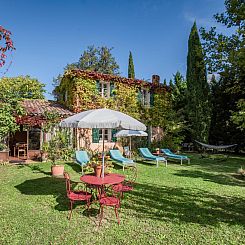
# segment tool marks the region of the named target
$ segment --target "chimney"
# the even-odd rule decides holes
[[[158,75],[152,75],[152,84],[155,86],[159,86],[160,84],[160,76]]]

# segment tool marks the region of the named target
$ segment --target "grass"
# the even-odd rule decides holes
[[[122,202],[120,213],[121,225],[117,225],[113,210],[109,207],[105,212],[105,217],[102,222],[102,226],[98,229],[98,206],[93,204],[91,212],[87,212],[82,205],[76,205],[71,221],[67,221],[68,209],[68,202],[65,195],[65,185],[63,179],[51,178],[50,173],[50,164],[42,163],[18,166],[10,165],[0,166],[0,235],[0,244],[112,244],[244,244],[245,238],[245,181],[236,177],[235,173],[238,168],[245,165],[245,158],[232,156],[225,161],[219,161],[208,159],[201,159],[199,155],[191,155],[191,165],[181,165],[177,162],[169,162],[167,169],[162,163],[158,169],[151,163],[138,163],[138,183],[133,192],[126,194]],[[79,180],[80,166],[70,163],[65,165],[65,169],[69,172],[74,180]],[[116,167],[114,171],[122,173],[121,168]]]

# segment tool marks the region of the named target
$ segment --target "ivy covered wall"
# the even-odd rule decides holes
[[[58,101],[66,106],[74,112],[80,112],[86,110],[101,108],[107,108],[120,111],[129,115],[141,121],[149,126],[159,126],[161,127],[165,125],[167,118],[167,113],[171,105],[168,87],[161,84],[150,83],[142,80],[122,78],[114,75],[102,74],[92,72],[68,70],[64,75],[59,86],[55,88],[55,93],[58,94]],[[111,85],[107,88],[110,90],[110,96],[106,97],[101,96],[99,83],[102,81]],[[147,99],[149,103],[145,104],[143,99]]]

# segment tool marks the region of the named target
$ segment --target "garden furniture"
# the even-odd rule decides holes
[[[81,151],[76,151],[75,154],[76,161],[81,165],[82,169],[82,175],[83,173],[83,168],[90,160],[86,151],[83,151],[79,150]]]
[[[124,171],[124,167],[127,166],[133,165],[136,166],[136,163],[131,159],[130,159],[123,157],[123,156],[119,150],[112,150],[108,151],[110,152],[111,159],[115,161],[114,162],[121,164],[122,164],[123,168],[123,172]]]
[[[134,136],[140,137],[144,136],[148,136],[149,135],[145,132],[141,130],[136,130],[129,129],[125,130],[121,130],[115,134],[115,137],[129,137],[129,147],[124,147],[125,152],[127,157],[131,158],[132,148],[131,137]]]
[[[131,153],[129,149],[129,146],[124,146],[126,147],[123,147],[124,155],[127,157],[125,158],[130,158]]]
[[[86,187],[84,190],[78,189],[80,190],[72,190],[71,187],[72,183],[79,184],[77,183],[82,184],[79,182],[74,182],[74,181],[71,183],[70,177],[68,173],[66,172],[64,172],[64,176],[66,183],[66,190],[67,196],[70,202],[70,208],[69,221],[70,219],[72,214],[73,204],[76,201],[85,201],[87,205],[87,208],[89,208],[92,195],[88,192],[86,191]]]
[[[155,156],[150,152],[148,148],[139,148],[139,151],[141,155],[145,160],[156,161],[156,165],[158,168],[159,164],[159,161],[164,161],[165,163],[166,168],[167,166],[167,160],[163,157]]]
[[[112,189],[116,192],[120,193],[120,197],[123,198],[123,194],[124,192],[128,192],[133,191],[137,176],[137,168],[134,166],[128,166],[126,169],[125,173],[126,177],[124,181],[121,183],[113,185]]]
[[[81,112],[65,119],[58,124],[62,127],[75,128],[98,128],[102,129],[102,177],[104,177],[105,163],[105,129],[121,128],[128,129],[128,128],[136,130],[146,130],[146,126],[142,123],[135,119],[121,112],[104,108],[102,109],[95,109]]]
[[[181,161],[181,165],[182,165],[182,161],[185,160],[187,160],[189,165],[190,161],[190,160],[187,156],[183,155],[178,155],[173,153],[168,149],[161,149],[161,152],[165,154],[168,158],[176,159]]]
[[[112,186],[116,184],[122,183],[125,179],[125,176],[118,174],[110,173],[112,174],[107,174],[103,177],[97,177],[93,175],[84,175],[80,177],[80,180],[87,184],[92,185],[96,187],[98,191],[98,196],[97,196],[100,206],[100,220],[99,225],[101,225],[102,217],[103,219],[104,206],[109,206],[114,207],[115,214],[119,225],[120,221],[118,214],[118,209],[120,206],[120,198],[116,197],[114,194],[110,196],[108,196],[105,190],[106,185],[107,186]]]

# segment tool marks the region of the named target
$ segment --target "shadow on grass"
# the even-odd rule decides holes
[[[237,171],[237,170],[240,166],[245,164],[244,161],[244,157],[235,156],[231,156],[225,161],[221,161],[216,159],[204,158],[201,157],[201,154],[193,154],[191,157],[191,163],[190,165],[200,168],[200,169],[212,172],[227,173],[233,173]]]
[[[50,176],[51,175],[51,171],[47,171],[49,172],[43,170],[39,165],[33,165],[29,164],[24,166],[27,167],[31,169],[33,173],[43,173],[45,175],[49,175]]]
[[[244,198],[237,197],[216,195],[212,193],[193,188],[178,188],[138,183],[135,188],[122,203],[122,209],[124,209],[126,214],[134,212],[134,217],[145,219],[174,222],[196,223],[204,226],[208,225],[217,226],[221,223],[225,223],[231,225],[240,225],[245,226],[244,203]],[[30,180],[27,180],[20,184],[15,186],[15,188],[25,195],[50,195],[57,199],[55,209],[61,211],[69,211],[69,202],[66,196],[65,184],[64,179],[59,179],[51,177],[44,177]],[[91,215],[97,215],[97,211],[93,210]],[[82,205],[78,201],[75,205]],[[84,212],[83,215],[89,215],[89,213]],[[126,210],[132,210],[129,212]]]
[[[41,178],[27,180],[20,184],[15,186],[15,188],[25,195],[52,195],[55,199],[56,197],[57,206],[56,204],[55,209],[61,211],[65,211],[69,210],[69,201],[67,197],[65,184],[65,180],[62,178],[47,177],[43,177]],[[79,205],[83,204],[83,202],[79,202],[79,201],[74,203],[74,208]]]
[[[153,161],[141,159],[138,159],[134,161],[136,162],[143,165],[150,166],[154,166],[155,165],[156,167],[156,161],[155,160]],[[160,162],[159,161],[159,166],[160,164],[164,164],[166,163]]]
[[[232,175],[218,174],[206,172],[195,170],[181,170],[174,174],[174,175],[182,177],[195,178],[201,178],[205,181],[207,181],[224,185],[237,186],[245,186],[245,182],[244,181],[240,181],[234,178]]]
[[[78,173],[82,173],[82,169],[81,165],[78,164],[74,162],[67,162],[66,165],[70,166],[73,170],[74,172]]]
[[[176,222],[196,223],[204,226],[208,225],[217,226],[221,223],[226,223],[232,225],[241,225],[245,226],[244,203],[244,199],[236,197],[225,197],[217,195],[197,189],[191,189],[166,187],[160,187],[138,183],[134,191],[130,193],[131,202],[124,202],[123,208],[134,210],[135,214],[138,218],[147,218],[149,219]]]

